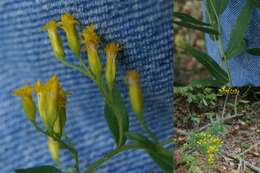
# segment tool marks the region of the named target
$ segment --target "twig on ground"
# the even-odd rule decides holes
[[[256,166],[253,165],[247,161],[233,155],[224,151],[221,151],[221,152],[223,155],[224,156],[234,160],[238,162],[241,162],[250,169],[254,172],[256,173],[260,173],[260,168]]]
[[[260,141],[259,139],[256,143],[246,150],[239,154],[239,156],[246,154],[248,152],[254,148],[256,148],[259,144],[260,146]]]

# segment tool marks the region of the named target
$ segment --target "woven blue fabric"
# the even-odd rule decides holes
[[[255,56],[245,53],[233,58],[230,62],[231,75],[232,81],[234,86],[240,86],[250,84],[260,86],[260,61],[259,57]],[[230,0],[227,9],[223,13],[221,17],[221,27],[223,34],[222,41],[223,39],[224,47],[227,49],[229,38],[232,28],[236,21],[237,17],[240,13],[242,7],[244,6],[245,0],[239,0],[241,1],[234,0]],[[248,31],[245,37],[248,41],[248,47],[260,47],[260,38],[259,34],[260,28],[260,9],[254,9],[251,19],[249,24]],[[207,34],[206,38],[208,51],[211,56],[220,64],[220,56],[218,52],[218,48],[215,46],[213,41],[211,41]]]
[[[118,67],[118,77],[117,82],[127,102],[127,92],[124,80],[126,70],[135,69],[141,74],[141,82],[144,90],[145,102],[145,117],[151,127],[161,139],[165,139],[172,135],[172,86],[173,80],[172,59],[173,55],[172,50],[172,9],[173,5],[172,0],[151,0],[147,1],[139,0],[124,1],[120,0],[69,0],[65,1],[47,0],[0,0],[0,7],[0,116],[0,173],[10,173],[16,168],[24,168],[45,164],[53,164],[47,149],[46,138],[35,130],[25,117],[19,98],[12,96],[12,90],[27,84],[32,84],[38,79],[45,80],[55,74],[60,77],[62,85],[72,94],[68,101],[68,116],[65,130],[72,139],[79,153],[81,172],[91,163],[108,151],[115,147],[113,140],[110,134],[103,116],[103,101],[94,84],[82,75],[65,67],[54,58],[47,34],[41,31],[42,26],[51,19],[57,19],[66,12],[70,12],[81,21],[81,30],[84,25],[92,23],[96,24],[98,33],[103,36],[104,40],[116,41],[124,45],[124,54],[119,58]],[[157,173],[161,172],[154,162],[142,151],[132,151],[121,154],[109,161],[97,170],[98,173],[143,173],[149,170],[153,170]],[[66,166],[72,165],[72,159],[68,152],[62,152],[61,162]],[[133,131],[142,131],[132,113],[130,117],[131,123],[129,128]],[[67,47],[65,52],[70,62],[77,62]]]

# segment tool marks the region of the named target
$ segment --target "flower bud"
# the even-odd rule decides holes
[[[60,149],[59,143],[53,139],[49,137],[48,140],[48,148],[52,158],[55,162],[58,162],[59,161]]]
[[[36,109],[35,104],[32,96],[33,88],[30,86],[27,85],[22,88],[15,90],[13,94],[15,96],[20,96],[22,99],[22,103],[24,111],[25,112],[28,119],[32,121],[36,121],[35,120]]]
[[[47,24],[44,25],[43,30],[48,32],[48,34],[53,50],[55,56],[59,59],[63,59],[65,55],[64,54],[64,50],[62,42],[57,30],[57,22],[54,20],[49,21]]]
[[[127,76],[129,87],[129,94],[130,100],[132,107],[132,108],[134,112],[137,116],[141,116],[143,112],[143,97],[141,89],[139,82],[139,74],[135,71],[128,71]]]
[[[41,82],[41,81],[38,80],[35,84],[34,88],[36,93],[37,93],[38,108],[40,116],[46,128],[48,128],[47,113],[46,106],[47,108],[47,97],[45,89],[44,91],[44,86]]]
[[[112,90],[116,76],[116,57],[119,50],[121,50],[121,48],[119,44],[114,43],[110,43],[105,46],[106,59],[106,72],[105,70],[106,79],[109,89]]]
[[[71,49],[74,54],[78,57],[80,56],[80,41],[78,35],[78,33],[76,27],[79,23],[71,14],[67,13],[65,13],[61,18],[61,22],[59,22],[59,23],[64,31],[65,31],[68,43],[69,48]]]
[[[84,29],[82,34],[84,43],[85,44],[88,56],[88,61],[90,68],[91,72],[94,74],[97,79],[101,79],[102,67],[101,61],[98,54],[98,50],[97,46],[100,41],[100,39],[96,32],[95,33],[95,29],[94,25],[89,25],[91,26],[88,26]]]

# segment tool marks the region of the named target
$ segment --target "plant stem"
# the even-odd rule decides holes
[[[88,169],[83,172],[85,173],[93,173],[98,167],[111,158],[116,155],[122,152],[132,149],[141,149],[144,147],[136,143],[131,143],[133,144],[130,144],[122,146],[110,151],[104,155],[104,156],[97,160],[87,168]],[[164,145],[172,143],[172,139],[168,139],[165,141],[163,141],[159,144]]]
[[[146,123],[144,119],[145,118],[138,118],[138,119],[140,123],[140,124],[144,130],[154,142],[158,142],[158,140],[155,134],[154,134]],[[136,117],[145,117],[142,115],[138,116]]]
[[[36,129],[37,130],[43,134],[47,136],[52,138],[58,142],[64,147],[68,150],[69,150],[73,157],[75,161],[74,168],[76,169],[76,173],[80,173],[79,165],[78,154],[74,147],[71,144],[69,145],[65,142],[56,136],[52,134],[51,134],[47,131],[45,131],[38,126],[36,122],[32,122],[34,126]]]
[[[218,30],[220,34],[219,40],[218,42],[215,38],[214,42],[217,43],[219,42],[219,50],[223,58],[222,63],[224,59],[224,62],[226,67],[225,67],[227,71],[229,82],[232,87],[232,82],[230,72],[230,67],[228,61],[228,59],[225,52],[222,40],[222,33],[220,25],[221,25],[219,18],[219,15],[218,17],[217,12],[213,4],[212,5],[212,1],[210,0],[211,5],[215,16],[217,21],[218,26]]]
[[[93,79],[93,78],[89,70],[88,69],[84,69],[80,67],[70,63],[63,59],[57,59],[61,62],[67,67],[80,72],[90,78]]]

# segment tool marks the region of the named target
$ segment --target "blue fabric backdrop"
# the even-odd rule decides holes
[[[246,53],[244,53],[234,58],[230,61],[231,75],[233,85],[240,86],[250,84],[260,86],[260,58]],[[240,13],[241,9],[246,1],[244,0],[230,0],[227,9],[223,13],[221,17],[221,26],[223,34],[222,38],[224,43],[224,47],[227,48],[230,34],[232,30],[232,28],[236,21],[237,17]],[[259,21],[260,15],[260,9],[254,9],[249,25],[248,31],[245,38],[248,40],[248,47],[260,47],[260,19]],[[207,46],[209,54],[220,64],[220,56],[218,52],[218,48],[215,46],[213,41],[206,35]]]
[[[137,69],[141,75],[141,81],[144,88],[145,104],[145,118],[161,139],[165,139],[172,135],[172,89],[173,79],[172,60],[173,56],[172,47],[172,10],[173,4],[172,0],[133,0],[129,1],[115,0],[69,0],[65,1],[47,0],[0,0],[0,109],[0,173],[10,173],[16,168],[29,167],[44,164],[53,164],[47,149],[46,138],[34,130],[32,126],[26,119],[20,103],[20,99],[12,96],[13,89],[27,84],[33,84],[37,79],[45,80],[54,74],[59,76],[66,90],[72,93],[68,101],[68,115],[66,131],[73,140],[79,153],[80,167],[82,171],[92,162],[114,147],[115,147],[103,116],[103,101],[93,83],[75,71],[66,68],[57,62],[52,53],[50,44],[46,33],[40,31],[43,25],[50,19],[57,19],[65,12],[70,12],[80,20],[83,26],[90,23],[96,24],[98,33],[102,35],[105,40],[114,40],[124,45],[125,51],[118,64],[119,77],[117,82],[124,93],[124,97],[127,101],[124,77],[127,69]],[[143,151],[133,151],[123,153],[109,161],[96,172],[103,173],[143,173],[151,169],[157,173],[161,172],[150,158]],[[63,151],[61,160],[67,166],[71,165],[72,160],[69,154]],[[136,131],[142,130],[131,112],[131,130]],[[76,62],[68,49],[65,50],[71,62]]]

